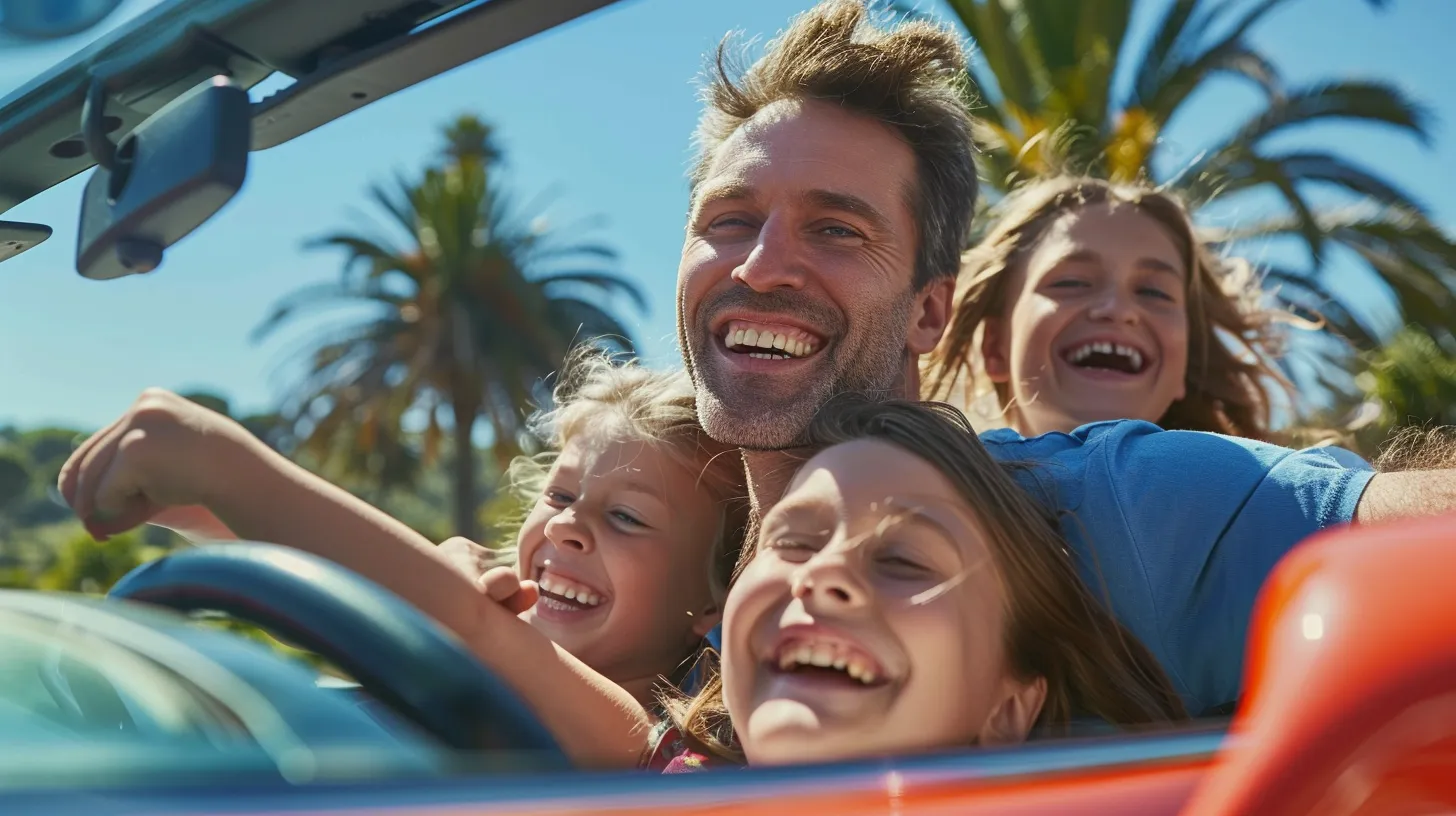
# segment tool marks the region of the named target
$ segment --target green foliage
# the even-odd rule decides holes
[[[186,399],[224,416],[232,417],[230,402],[224,397],[215,393],[198,391],[178,394]]]
[[[35,543],[29,540],[26,531],[64,522],[71,517],[70,511],[53,498],[53,491],[61,466],[83,437],[77,430],[62,428],[45,428],[26,430],[11,428],[6,430],[0,445],[0,571],[20,560],[19,550],[35,550]],[[18,538],[28,539],[22,543]]]
[[[133,569],[165,553],[167,548],[148,544],[142,535],[136,532],[119,535],[106,542],[97,542],[77,524],[67,524],[40,531],[40,548],[27,550],[23,563],[0,568],[0,587],[103,594],[118,580]]]
[[[57,554],[55,560],[37,579],[36,588],[41,589],[102,594],[129,572],[144,563],[161,556],[165,551],[160,548],[147,546],[136,532],[116,536],[105,542],[99,542],[84,533],[69,540]]]
[[[87,434],[70,428],[48,427],[21,432],[17,443],[28,452],[31,460],[37,468],[58,471],[73,451],[83,442]]]
[[[22,498],[28,491],[33,480],[29,462],[23,451],[0,449],[0,509],[3,509]]]
[[[1368,369],[1358,379],[1366,394],[1381,407],[1381,422],[1387,427],[1431,424],[1456,426],[1456,356],[1442,347],[1428,334],[1417,329],[1407,328],[1376,352],[1368,356]]]

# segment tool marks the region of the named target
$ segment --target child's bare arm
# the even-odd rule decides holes
[[[92,532],[101,537],[138,526],[170,507],[205,506],[237,537],[283,544],[328,558],[386,587],[458,635],[480,660],[522,695],[574,761],[589,767],[631,767],[638,761],[646,742],[649,715],[630,695],[565,652],[491,598],[469,578],[454,568],[428,539],[374,507],[292,463],[232,421],[167,392],[148,391],[125,416],[87,441],[61,471],[60,490]]]
[[[237,540],[238,536],[232,531],[206,507],[198,505],[167,508],[150,519],[148,523],[171,530],[193,544],[209,541]]]
[[[644,750],[650,723],[647,712],[629,694],[576,659],[495,600],[448,562],[434,544],[397,520],[264,448],[254,459],[257,475],[242,482],[254,486],[222,497],[217,503],[219,517],[243,538],[277,542],[308,550],[351,568],[390,589],[456,633],[473,653],[518,692],[578,764],[600,768],[634,768]]]

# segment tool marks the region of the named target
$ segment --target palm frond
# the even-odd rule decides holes
[[[1035,45],[1034,53],[1039,60],[1049,86],[1061,95],[1066,116],[1094,127],[1100,126],[1107,117],[1111,79],[1129,21],[1132,4],[1131,0],[1106,0],[1096,3],[1078,3],[1073,7],[1060,0],[1022,0],[1019,6],[1026,21],[1029,42]]]
[[[1133,86],[1134,98],[1144,104],[1155,96],[1158,88],[1164,84],[1168,65],[1174,59],[1174,55],[1191,47],[1187,42],[1190,37],[1197,36],[1203,31],[1203,26],[1192,26],[1188,24],[1200,6],[1200,0],[1172,0],[1157,24],[1155,32],[1146,49],[1137,60],[1137,71]]]
[[[418,226],[416,213],[413,206],[411,194],[416,185],[397,172],[390,188],[380,184],[369,185],[366,196],[376,204],[380,210],[390,216],[395,226],[405,235],[413,236]]]
[[[1187,62],[1171,67],[1154,88],[1147,89],[1147,95],[1139,97],[1139,103],[1161,122],[1167,122],[1194,91],[1201,87],[1203,82],[1216,75],[1229,74],[1245,78],[1259,86],[1269,99],[1278,99],[1283,94],[1279,71],[1266,57],[1240,42],[1232,41],[1218,44]]]
[[[1456,313],[1456,251],[1456,243],[1419,211],[1389,207],[1377,208],[1365,206],[1316,213],[1316,223],[1327,240],[1352,250],[1377,274],[1398,303],[1406,320],[1434,332],[1449,331]],[[1303,233],[1295,217],[1283,216],[1219,232],[1217,238],[1231,243]],[[1326,282],[1327,291],[1343,303],[1349,296]]]
[[[370,304],[386,308],[399,309],[410,299],[384,291],[376,287],[362,288],[341,286],[337,283],[321,283],[294,291],[274,305],[273,309],[268,315],[251,333],[250,340],[256,342],[265,338],[282,325],[308,309],[337,307],[347,305]]]
[[[618,294],[627,296],[641,313],[646,313],[650,307],[644,290],[634,281],[612,273],[592,271],[568,271],[553,273],[534,278],[532,282],[550,294],[551,289],[563,284],[584,286],[599,290],[607,294]]]
[[[550,323],[570,339],[572,345],[580,343],[597,343],[631,354],[635,354],[635,346],[630,333],[618,319],[595,304],[573,298],[557,298],[550,301],[548,312]]]
[[[409,259],[398,249],[368,238],[345,233],[336,233],[323,236],[306,243],[306,249],[343,249],[346,253],[344,276],[347,281],[352,271],[362,266],[367,269],[366,277],[379,278],[393,272],[411,274]]]
[[[1343,158],[1327,152],[1301,151],[1272,156],[1266,160],[1278,165],[1286,176],[1296,183],[1318,183],[1331,185],[1378,205],[1414,209],[1423,209],[1406,190],[1367,169],[1355,165]]]
[[[1397,88],[1389,84],[1370,81],[1343,81],[1313,85],[1290,91],[1250,119],[1230,141],[1254,146],[1273,135],[1297,127],[1321,121],[1343,120],[1390,126],[1414,136],[1423,144],[1429,144],[1431,139],[1431,113],[1428,108],[1415,102]]]
[[[1306,319],[1322,321],[1328,329],[1357,346],[1368,347],[1378,342],[1372,328],[1353,316],[1336,294],[1326,287],[1315,270],[1298,270],[1280,266],[1266,266],[1262,268],[1265,285],[1277,299],[1293,309],[1294,313]]]
[[[947,4],[973,40],[1005,103],[1028,109],[1036,107],[1039,97],[1038,86],[1027,59],[1013,39],[1013,33],[1016,29],[1010,15],[999,0],[947,0]]]

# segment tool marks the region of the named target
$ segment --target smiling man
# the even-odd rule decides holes
[[[687,366],[698,384],[701,419],[711,436],[746,449],[755,501],[772,501],[792,472],[792,460],[758,453],[793,448],[820,406],[837,393],[852,391],[893,396],[918,393],[917,357],[933,349],[948,322],[958,260],[978,194],[969,119],[963,102],[964,58],[958,41],[930,25],[915,22],[885,33],[865,25],[862,4],[827,3],[806,14],[737,82],[728,74],[725,41],[698,134],[700,152],[691,177],[693,194],[679,277],[679,334]]]
[[[917,358],[934,348],[948,322],[952,288],[977,192],[969,110],[963,100],[964,55],[954,35],[921,22],[876,29],[857,0],[828,0],[800,17],[746,71],[732,71],[723,46],[706,92],[678,290],[680,344],[698,389],[700,418],[710,436],[743,447],[755,506],[761,513],[779,497],[803,456],[796,449],[815,412],[835,393],[853,390],[904,398],[918,395]],[[1153,650],[1194,712],[1229,703],[1238,697],[1245,634],[1255,597],[1271,567],[1296,543],[1325,526],[1449,510],[1456,506],[1456,471],[1384,474],[1346,468],[1324,451],[1300,451],[1210,434],[1161,430],[1146,422],[1123,420],[1028,439],[1003,430],[982,437],[993,456],[1034,465],[1018,471],[1022,484],[1059,516],[1088,585],[1104,589],[1113,611]]]

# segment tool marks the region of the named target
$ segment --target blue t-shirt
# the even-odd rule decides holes
[[[1359,499],[1375,471],[1348,467],[1323,447],[1298,451],[1247,439],[1200,432],[1164,430],[1141,420],[1093,423],[1068,434],[1054,433],[1028,439],[1003,428],[980,437],[993,457],[1036,465],[1017,476],[1025,488],[1064,515],[1061,527],[1078,558],[1084,579],[1095,594],[1109,599],[1114,613],[1159,659],[1193,713],[1234,701],[1240,694],[1246,634],[1255,598],[1273,566],[1295,545],[1318,530],[1353,520]]]
[[[1294,546],[1319,529],[1352,521],[1359,499],[1375,472],[1368,467],[1350,468],[1322,447],[1298,451],[1251,440],[1202,432],[1166,431],[1148,422],[1126,420],[1089,424],[1074,431],[1027,438],[1002,428],[980,435],[993,457],[1035,466],[1017,473],[1021,484],[1061,516],[1063,531],[1079,560],[1083,578],[1096,596],[1109,599],[1113,613],[1157,656],[1192,713],[1235,701],[1240,694],[1246,633],[1256,595],[1273,566]],[[709,639],[717,648],[720,634],[715,629]]]

